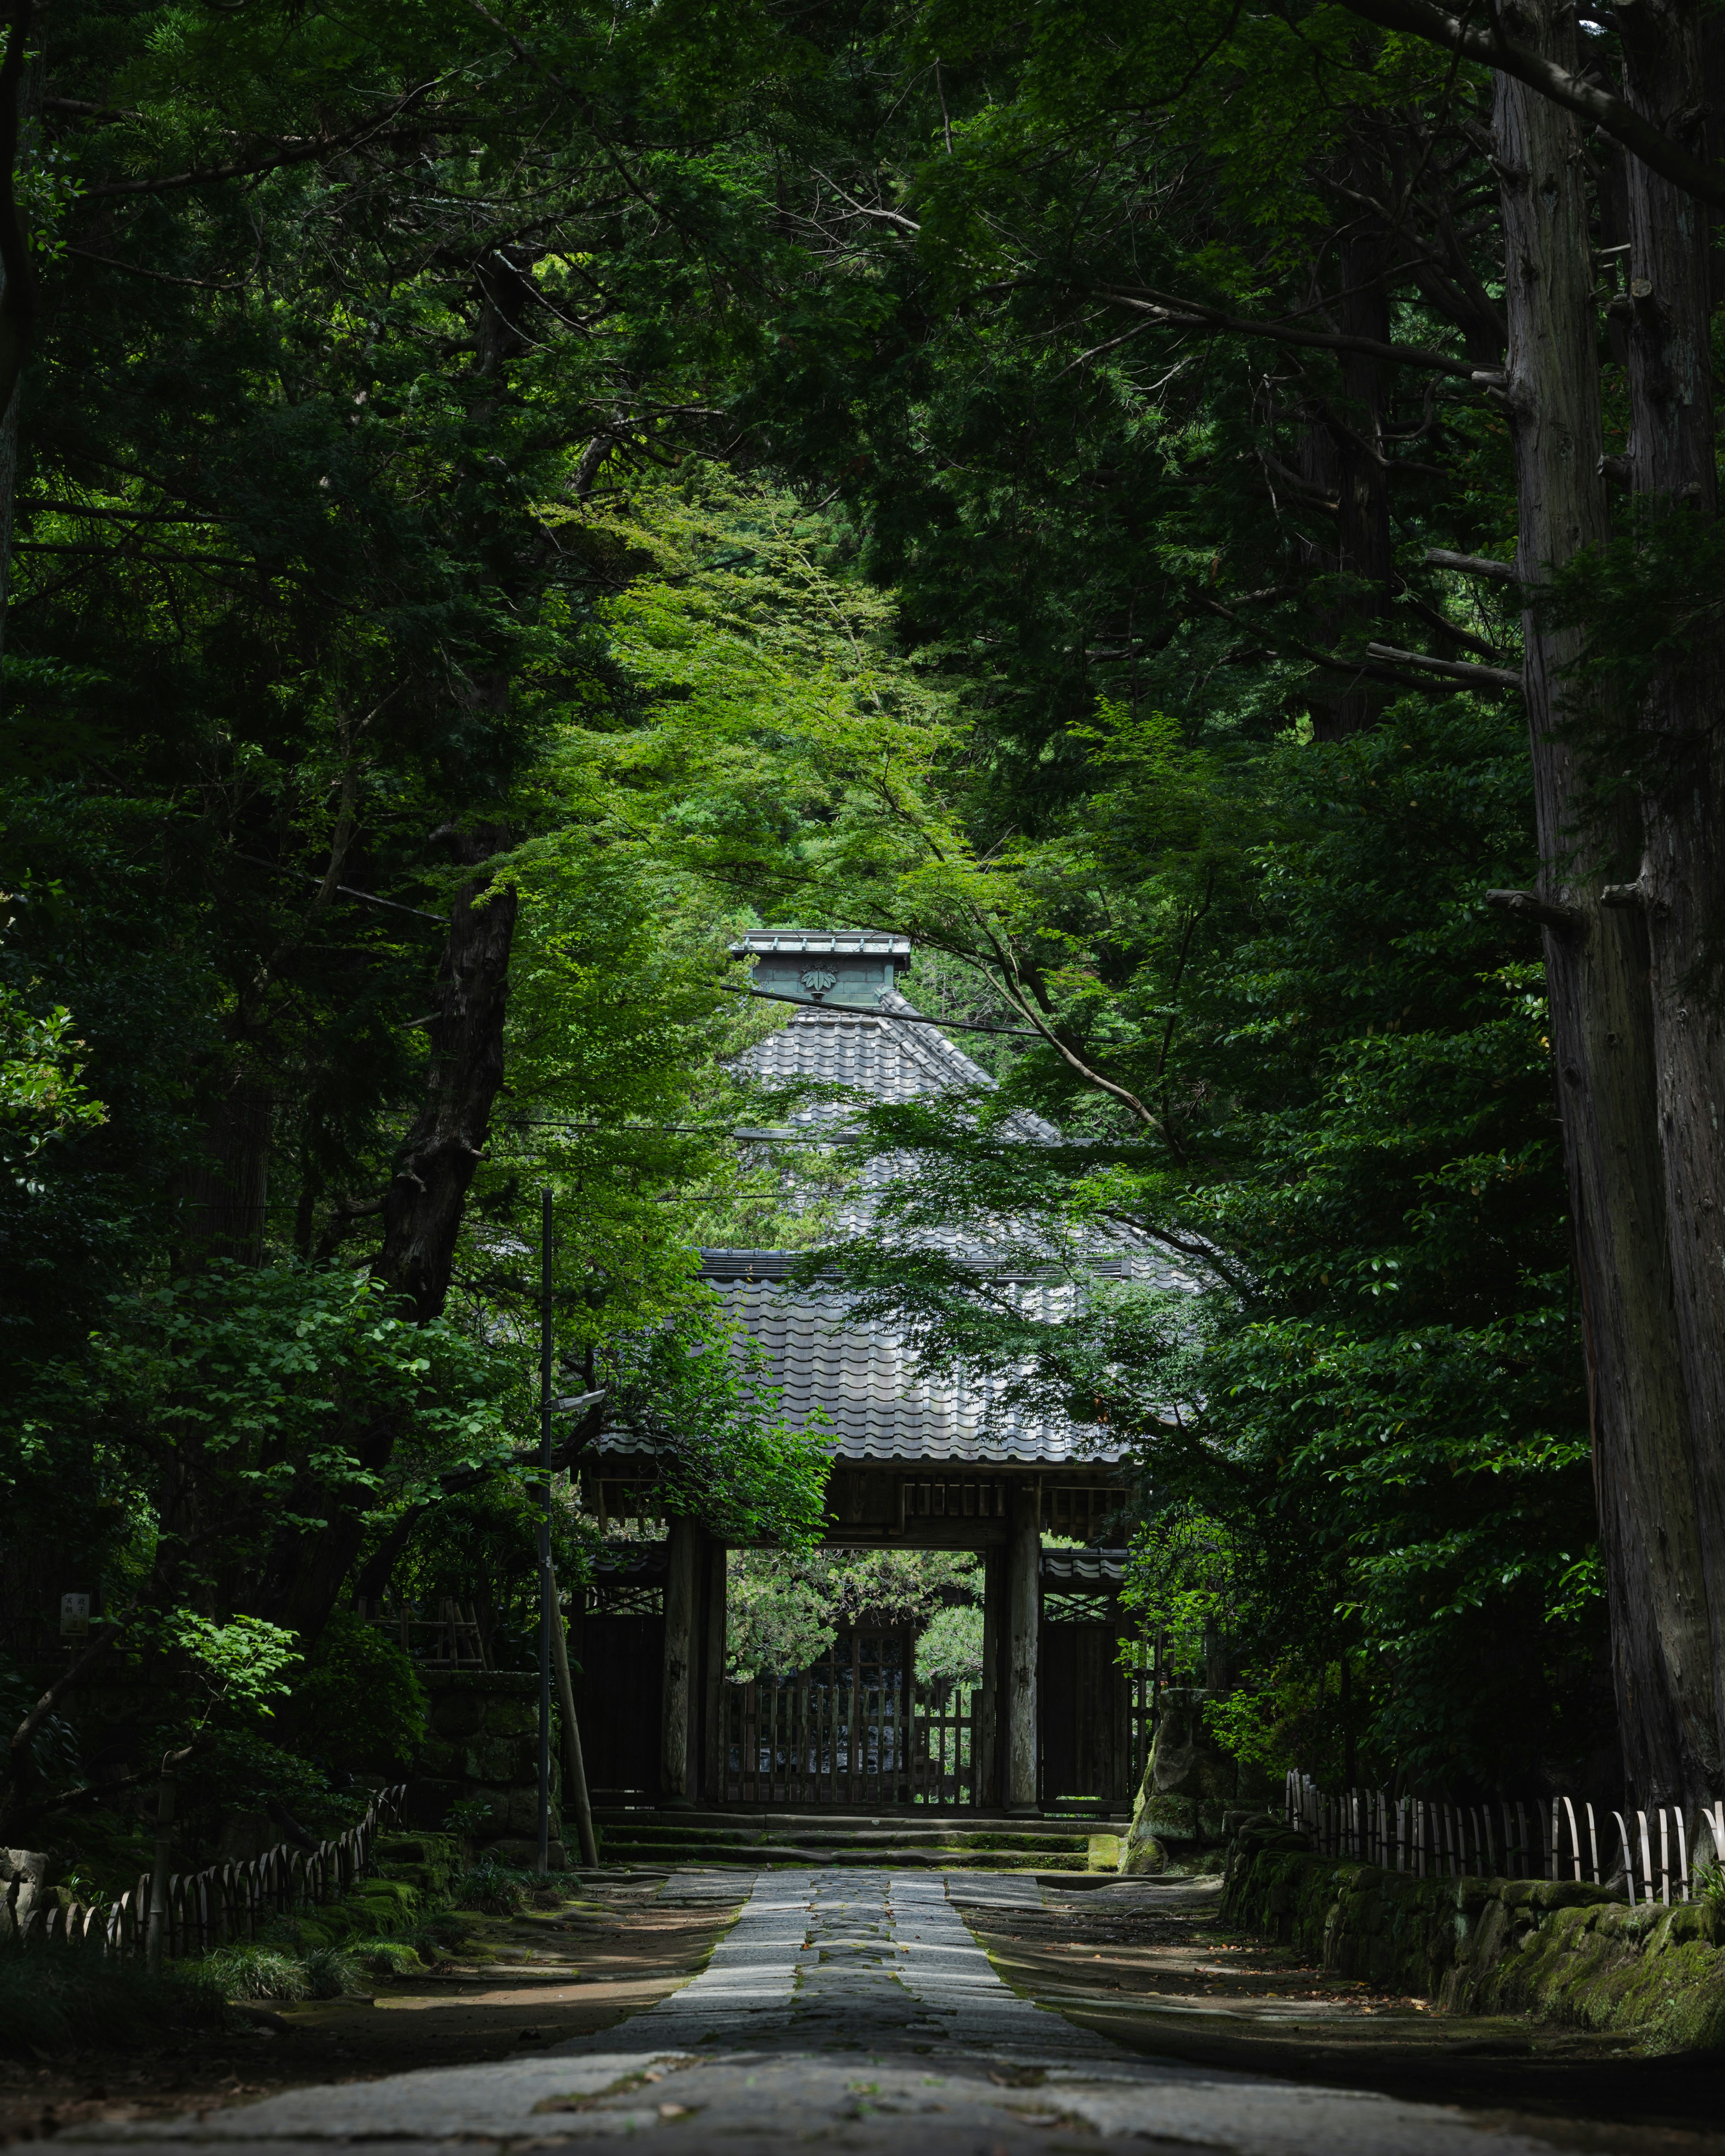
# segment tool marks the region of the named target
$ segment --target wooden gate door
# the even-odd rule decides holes
[[[656,1584],[589,1589],[571,1631],[570,1652],[579,1666],[572,1676],[589,1789],[594,1802],[608,1804],[656,1801],[658,1797],[665,1630],[661,1591]]]
[[[911,1640],[905,1632],[841,1632],[827,1656],[803,1671],[725,1687],[726,1800],[752,1804],[891,1804],[907,1801],[911,1747],[907,1723]]]
[[[962,1691],[954,1685],[915,1686],[911,1717],[911,1802],[947,1808],[967,1808],[978,1803],[978,1774],[982,1763],[976,1748],[983,1725],[981,1691]]]
[[[1040,1637],[1038,1681],[1040,1729],[1040,1801],[1047,1806],[1070,1799],[1122,1802],[1132,1795],[1132,1742],[1128,1681],[1116,1661],[1118,1644],[1112,1624],[1096,1620],[1045,1622]]]
[[[913,1683],[914,1635],[906,1631],[840,1633],[829,1654],[801,1673],[725,1687],[726,1801],[742,1804],[824,1806],[968,1805],[976,1802],[975,1730],[979,1722],[980,1694]]]

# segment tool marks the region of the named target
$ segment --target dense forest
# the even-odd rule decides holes
[[[726,1344],[696,1266],[700,1245],[797,1246],[911,1330],[932,1370],[994,1370],[1011,1397],[1125,1436],[1133,1452],[1133,1605],[1174,1660],[1210,1671],[1216,1727],[1255,1764],[1375,1772],[1422,1790],[1570,1789],[1692,1804],[1725,1788],[1725,1139],[1721,1134],[1722,567],[1711,371],[1723,18],[1710,0],[1447,12],[1439,0],[750,0],[615,9],[521,0],[13,0],[0,81],[0,586],[4,599],[0,819],[1,1842],[90,1789],[54,1712],[73,1670],[103,1655],[172,1671],[208,1753],[203,1802],[326,1789],[360,1668],[354,1594],[455,1595],[531,1661],[541,1191],[551,1191],[558,1383],[606,1403],[559,1426],[558,1466],[577,1468],[605,1419],[660,1446],[668,1499],[735,1539],[809,1550],[825,1466]],[[824,1203],[858,1164],[757,1137],[772,1116],[735,1063],[772,1025],[727,949],[743,927],[788,921],[911,934],[922,1009],[959,1020],[993,1089],[870,1114],[868,1145],[918,1158],[868,1240],[834,1240]],[[1077,1296],[1054,1328],[929,1247],[928,1224],[1002,1219]],[[1097,1225],[1146,1238],[1179,1267],[1178,1290],[1093,1275]],[[578,1580],[597,1529],[572,1501],[557,1512],[559,1570]],[[61,1645],[62,1596],[93,1597],[91,1640]],[[1027,1149],[1001,1127],[1028,1106],[1064,1137]],[[801,1623],[837,1592],[805,1558]]]

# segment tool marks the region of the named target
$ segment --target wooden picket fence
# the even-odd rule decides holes
[[[1286,1783],[1286,1814],[1289,1826],[1308,1835],[1316,1851],[1425,1877],[1525,1877],[1605,1883],[1621,1876],[1630,1903],[1692,1900],[1695,1887],[1687,1828],[1681,1809],[1665,1807],[1633,1812],[1634,1828],[1620,1810],[1607,1814],[1605,1866],[1601,1870],[1600,1824],[1590,1803],[1578,1808],[1570,1799],[1458,1804],[1355,1789],[1335,1795],[1321,1790],[1309,1776],[1291,1770]],[[1700,1819],[1711,1835],[1716,1862],[1725,1862],[1725,1802],[1702,1810]]]
[[[234,1862],[169,1878],[167,1892],[165,1952],[170,1958],[203,1952],[238,1939],[255,1939],[260,1922],[340,1897],[370,1868],[373,1842],[398,1817],[407,1785],[401,1784],[379,1792],[356,1826],[309,1851],[288,1844],[277,1845],[247,1863]],[[135,1887],[109,1907],[60,1903],[50,1889],[37,1889],[21,1913],[23,1879],[12,1878],[0,1902],[0,1941],[15,1940],[21,1948],[80,1947],[118,1955],[143,1953],[147,1933],[151,1877],[146,1872]]]
[[[976,1803],[975,1732],[979,1722],[981,1694],[945,1683],[904,1687],[898,1682],[857,1682],[799,1675],[726,1686],[722,1702],[726,1801],[752,1805],[776,1804],[969,1806]]]

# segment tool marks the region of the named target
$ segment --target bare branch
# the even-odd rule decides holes
[[[1367,645],[1368,656],[1395,664],[1411,665],[1470,685],[1519,691],[1523,688],[1522,675],[1517,671],[1464,662],[1445,660],[1373,642]]]
[[[1486,904],[1517,918],[1529,921],[1566,938],[1578,938],[1585,935],[1589,927],[1585,916],[1578,910],[1541,897],[1538,893],[1524,890],[1491,890],[1486,893]]]
[[[1430,566],[1507,583],[1517,583],[1522,580],[1512,565],[1489,558],[1430,547],[1423,558]]]

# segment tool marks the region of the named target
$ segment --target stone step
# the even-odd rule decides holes
[[[829,1816],[824,1819],[740,1817],[681,1812],[644,1811],[595,1811],[594,1818],[609,1834],[638,1837],[670,1836],[716,1846],[728,1843],[756,1844],[766,1838],[779,1843],[813,1845],[972,1847],[1033,1849],[1076,1847],[1098,1832],[1119,1832],[1127,1821],[1048,1819],[1018,1822],[976,1816],[915,1821]]]
[[[1063,1847],[1083,1844],[1096,1830],[1086,1825],[1070,1830],[1051,1825],[1014,1830],[996,1827],[893,1830],[888,1827],[852,1828],[840,1823],[818,1827],[715,1828],[696,1825],[674,1817],[647,1818],[639,1816],[601,1821],[608,1833],[640,1838],[663,1836],[712,1845],[756,1843],[764,1839],[798,1845],[1012,1847],[1015,1848]]]
[[[605,1862],[660,1871],[671,1868],[754,1870],[773,1865],[819,1868],[935,1870],[1045,1873],[1085,1873],[1089,1868],[1089,1850],[1031,1852],[955,1850],[936,1851],[922,1848],[829,1852],[809,1846],[772,1845],[684,1845],[659,1842],[641,1845],[619,1844],[607,1835],[601,1851]]]
[[[737,1830],[772,1832],[782,1836],[809,1830],[884,1831],[918,1834],[925,1831],[1019,1832],[1109,1830],[1130,1821],[1130,1810],[1054,1812],[1027,1816],[980,1809],[945,1810],[921,1806],[898,1810],[834,1810],[811,1812],[679,1808],[670,1810],[644,1804],[639,1806],[594,1806],[593,1817],[598,1822],[674,1825],[695,1831]]]

